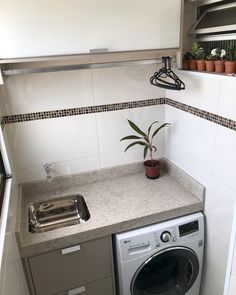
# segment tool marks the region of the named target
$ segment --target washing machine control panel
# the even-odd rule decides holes
[[[170,243],[174,243],[177,242],[178,236],[177,237],[178,231],[176,227],[172,227],[167,229],[166,229],[162,231],[157,231],[153,233],[155,242],[156,248],[161,247],[159,246],[167,244],[166,245]]]
[[[198,220],[197,220],[187,223],[184,224],[179,226],[179,233],[180,237],[186,236],[187,235],[192,234],[199,231],[199,224]]]
[[[171,237],[171,233],[169,231],[166,231],[162,232],[162,233],[160,237],[162,242],[166,243],[170,241]]]

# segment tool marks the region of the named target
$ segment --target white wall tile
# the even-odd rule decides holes
[[[216,128],[216,135],[214,153],[214,162],[213,169],[212,173],[218,180],[222,182],[227,186],[236,191],[236,179],[235,175],[236,159],[236,131],[231,130],[224,127],[218,126]]]
[[[158,69],[159,65],[144,65],[142,66],[133,66],[125,67],[109,68],[99,69],[93,70],[94,87],[95,101],[96,104],[107,104],[117,102],[135,101],[136,100],[163,97],[165,96],[165,90],[161,88],[156,87],[150,84],[150,78],[154,73]]]
[[[95,156],[93,157],[87,157],[70,160],[61,162],[52,162],[51,167],[51,173],[52,179],[57,176],[70,174],[88,171],[95,170],[100,168],[100,161],[99,156]],[[39,180],[40,179],[44,179],[46,178],[46,174],[44,169],[43,168],[43,164],[41,165],[28,168],[20,169],[16,170],[16,175],[19,182],[20,183]]]
[[[236,293],[236,276],[234,275],[232,275],[231,278],[230,286],[229,293],[228,295],[235,295]]]
[[[176,73],[185,84],[186,88],[184,91],[178,91],[166,90],[166,97],[179,101],[184,103],[213,113],[217,113],[218,109],[218,102],[220,82],[221,77],[218,76],[195,72],[188,72],[175,70]]]
[[[17,171],[28,169],[35,170],[36,175],[45,162],[53,163],[70,162],[79,160],[78,169],[80,171],[79,165],[81,164],[86,171],[91,167],[91,161],[95,163],[95,169],[97,166],[97,159],[99,156],[96,120],[95,115],[85,115],[63,118],[51,119],[8,125],[6,127],[8,131],[12,149],[15,166]],[[66,168],[67,169],[75,171],[75,167],[70,164],[70,168],[68,168],[68,163],[64,165],[64,173]],[[86,165],[86,159],[88,159],[88,168]],[[91,158],[96,158],[92,160]]]
[[[89,70],[83,70],[79,71],[72,71],[37,74],[13,76],[6,80],[6,97],[5,102],[8,114],[14,114],[62,109],[72,108],[84,106],[93,105],[94,101],[92,79],[92,72]]]
[[[15,236],[16,214],[15,215],[16,210],[18,195],[18,185],[13,180],[13,186],[11,192],[10,206],[9,208],[7,224],[7,230],[5,236],[3,253],[3,257],[0,274],[0,294],[9,295],[15,295],[13,294],[22,295],[29,295],[28,291],[25,278],[18,247]]]
[[[236,279],[236,243],[234,246],[234,257],[232,265],[232,275],[234,275]]]
[[[215,128],[214,124],[205,120],[185,112],[179,110],[169,106],[166,106],[165,111],[166,121],[170,122],[172,125],[170,129],[166,133],[166,147],[173,150],[188,162],[208,172],[211,171],[213,163],[214,138]]]
[[[172,128],[166,132],[165,149],[165,155],[180,167],[199,181],[206,186],[206,201],[205,205],[206,223],[206,233],[205,265],[203,273],[202,295],[223,295],[224,284],[227,266],[229,243],[230,243],[232,223],[236,198],[235,176],[234,169],[236,162],[235,150],[236,146],[236,136],[235,131],[230,130],[169,106],[165,106],[165,111],[166,121],[172,122]],[[180,92],[174,99],[212,112],[226,115],[230,113],[230,107],[232,108],[231,117],[233,116],[234,103],[230,97],[225,107],[223,100],[223,95],[219,98],[220,104],[216,105],[219,94],[218,89],[216,92],[216,102],[213,101],[213,97],[208,94],[208,89],[204,91],[204,88],[199,91],[200,96],[206,100],[202,106],[197,103],[197,88],[189,102],[187,99],[187,93]],[[205,76],[205,86],[209,80],[212,88],[214,88],[213,78]],[[191,83],[195,83],[199,73],[195,76],[191,74],[189,78]],[[221,87],[227,88],[227,84],[223,86],[223,80]],[[220,87],[218,86],[216,78],[216,88]]]
[[[228,253],[229,248],[229,244],[228,240],[224,238],[218,230],[217,226],[206,223],[207,227],[206,228],[206,237],[205,235],[207,247],[205,249],[205,265],[207,265],[207,269],[214,270],[214,272],[218,274],[218,279],[224,286],[224,281],[226,272]],[[219,218],[218,221],[219,223]]]
[[[160,123],[164,123],[164,106],[155,106],[153,107],[149,107],[126,110],[97,114],[98,126],[99,144],[101,160],[101,166],[104,167],[120,164],[127,162],[133,162],[142,161],[143,157],[143,148],[140,146],[135,146],[129,150],[125,154],[124,151],[127,145],[133,141],[126,141],[120,142],[120,139],[125,136],[135,133],[128,124],[127,119],[129,119],[134,122],[142,129],[147,130],[148,126],[155,120],[160,121]],[[156,144],[158,149],[160,146],[159,152],[155,157],[159,157],[163,155],[164,131],[162,130],[156,137],[154,144]]]
[[[218,234],[223,240],[229,241],[231,236],[232,223],[234,212],[234,206],[236,199],[236,192],[232,190],[212,177],[209,177],[207,183],[206,197],[205,204],[205,212],[206,216],[207,224],[217,229]]]
[[[221,295],[223,294],[225,279],[227,264],[229,245],[229,241],[223,237],[219,232],[217,226],[212,226],[206,222],[206,238],[205,236],[206,243],[204,259],[203,279],[202,290],[202,295]]]
[[[235,99],[236,91],[236,82],[234,77],[227,77],[225,78],[220,80],[219,97],[219,107],[218,114],[224,117],[234,120],[236,120],[236,97]]]
[[[201,289],[201,295],[221,295],[223,294],[224,286],[224,278],[222,281],[222,278],[219,278],[218,274],[215,270],[215,267],[212,267],[203,272],[202,284]]]
[[[102,154],[100,158],[101,162],[101,168],[110,167],[114,166],[119,165],[130,163],[139,162],[143,160],[143,149],[141,148],[137,148],[139,149],[134,149],[126,152],[125,154],[123,150],[123,152],[111,153],[103,155]],[[159,145],[158,151],[155,154],[155,159],[157,159],[163,157],[164,153],[164,147],[163,145]]]

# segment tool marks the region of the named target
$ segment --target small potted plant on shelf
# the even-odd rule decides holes
[[[189,63],[189,69],[192,70],[197,70],[197,66],[196,55],[197,44],[195,41],[192,46],[192,52],[191,50],[192,58]]]
[[[226,54],[226,51],[224,49],[216,48],[211,51],[211,55],[214,56],[215,60],[214,62],[215,66],[215,72],[218,73],[223,73],[224,71],[224,66],[225,68],[224,62],[224,58]]]
[[[185,70],[189,70],[190,68],[190,61],[194,59],[194,58],[191,52],[187,52],[184,54],[182,68]]]
[[[153,153],[157,151],[157,147],[153,145],[153,141],[155,137],[161,129],[170,125],[169,123],[165,123],[161,125],[153,132],[151,132],[152,130],[153,125],[160,123],[158,121],[154,121],[149,127],[147,132],[146,133],[139,128],[136,124],[129,120],[128,121],[128,122],[130,126],[138,135],[130,135],[122,138],[120,141],[129,140],[135,140],[135,141],[131,143],[126,147],[125,152],[130,148],[135,145],[139,145],[143,146],[144,150],[144,159],[146,158],[148,153],[149,153],[150,159],[144,162],[145,170],[147,178],[154,179],[158,178],[160,176],[161,162],[158,160],[153,159]]]
[[[234,44],[232,43],[231,43],[226,53],[225,69],[225,73],[227,74],[231,74],[235,73],[235,68],[236,52],[236,48]]]
[[[213,72],[215,71],[215,67],[214,60],[215,62],[215,58],[211,53],[207,55],[206,58],[205,62],[206,66],[206,71],[209,72]]]
[[[205,59],[205,55],[206,57],[204,50],[201,46],[200,44],[196,43],[195,42],[196,50],[195,48],[196,53],[197,67],[198,71],[204,71],[206,70]]]
[[[190,63],[190,69],[194,70],[205,71],[205,63],[204,58],[205,60],[205,55],[204,50],[199,43],[195,42],[194,42],[192,46],[192,54],[194,58],[195,62]]]

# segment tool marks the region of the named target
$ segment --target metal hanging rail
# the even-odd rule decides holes
[[[108,68],[114,67],[129,66],[141,65],[156,64],[160,64],[162,63],[162,59],[156,59],[152,60],[144,60],[130,61],[108,62],[99,63],[83,64],[65,65],[45,67],[22,68],[16,69],[8,69],[6,70],[2,69],[2,73],[3,77],[11,76],[16,75],[23,75],[27,74],[44,73],[54,72],[67,71],[80,70],[87,69]]]
[[[173,62],[174,63],[179,66],[179,61],[180,53],[179,48],[173,48],[169,49],[162,49],[140,50],[134,51],[114,52],[92,51],[88,54],[76,54],[32,57],[0,59],[0,85],[3,84],[5,79],[10,76],[43,73],[80,70],[104,68],[109,68],[127,66],[158,64],[162,64],[162,56],[167,55],[171,57]]]

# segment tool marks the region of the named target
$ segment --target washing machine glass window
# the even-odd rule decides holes
[[[197,256],[194,251],[184,247],[177,247],[173,248],[168,248],[155,254],[146,260],[140,267],[135,274],[131,282],[131,295],[184,295],[193,285],[199,273],[199,264]]]

